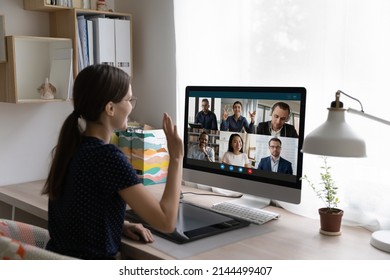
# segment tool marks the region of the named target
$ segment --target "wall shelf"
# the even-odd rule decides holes
[[[128,73],[132,78],[133,74],[132,55],[131,20],[131,16],[130,14],[107,11],[102,11],[89,9],[73,8],[61,6],[51,5],[47,3],[47,0],[24,0],[24,9],[34,11],[49,12],[50,20],[50,36],[61,38],[68,38],[72,39],[73,45],[73,73],[75,77],[79,71],[78,62],[80,58],[77,42],[78,38],[78,31],[77,16],[94,17],[102,17],[114,19],[121,19],[128,20],[129,24],[129,42],[125,42],[129,49],[128,51],[130,55],[130,69]]]
[[[71,84],[73,80],[72,73],[72,41],[67,38],[37,37],[24,36],[7,36],[6,39],[8,58],[4,71],[0,71],[0,79],[3,84],[4,80],[5,87],[0,88],[0,102],[17,103],[22,103],[63,101],[68,100],[70,96]],[[52,100],[42,100],[37,89],[45,80],[46,78],[50,78],[50,82],[57,88],[56,99]],[[68,57],[64,56],[64,53],[68,53]]]
[[[77,17],[80,16],[90,17],[97,16],[101,16],[107,18],[128,20],[129,24],[130,25],[128,29],[130,33],[128,37],[129,39],[128,46],[129,48],[130,66],[129,74],[131,77],[133,72],[132,67],[132,49],[131,45],[132,41],[131,34],[131,15],[129,14],[108,12],[80,9],[65,9],[50,13],[50,36],[54,37],[67,38],[72,39],[73,45],[73,72],[75,77],[79,71],[78,66],[78,62],[80,58],[77,44],[78,36],[78,30]]]
[[[61,6],[57,5],[53,5],[49,4],[47,0],[24,0],[24,9],[28,10],[37,11],[51,12],[66,9],[72,9],[72,7]]]
[[[122,69],[132,77],[133,61],[132,57],[131,18],[130,14],[110,12],[51,5],[49,0],[24,0],[24,10],[49,12],[50,37],[16,36],[6,36],[6,51],[0,52],[0,54],[5,53],[7,60],[0,63],[0,102],[17,103],[22,103],[63,101],[71,99],[70,94],[74,79],[80,71],[79,62],[87,62],[80,66],[85,68],[89,63],[103,63],[113,65]],[[88,60],[88,54],[93,51],[81,46],[87,46],[85,34],[83,38],[83,45],[79,45],[79,29],[78,23],[80,15],[84,17],[95,37],[97,31],[94,20],[87,22],[91,18],[99,18],[99,24],[110,22],[103,27],[113,26],[104,33],[99,31],[100,42],[87,45],[101,52],[99,57],[92,62]],[[42,99],[37,89],[47,78],[57,88],[56,100],[46,100]],[[109,56],[109,60],[103,60],[102,53]],[[4,25],[0,16],[0,31]],[[70,66],[70,78],[68,72]],[[0,41],[2,36],[0,32]]]

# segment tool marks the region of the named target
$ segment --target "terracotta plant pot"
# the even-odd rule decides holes
[[[326,235],[333,235],[331,236],[340,235],[341,233],[341,223],[343,214],[343,210],[335,208],[333,208],[330,210],[327,208],[320,208],[319,211],[321,228],[320,229],[320,233]]]

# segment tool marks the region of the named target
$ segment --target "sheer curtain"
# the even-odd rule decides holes
[[[304,86],[308,91],[305,130],[305,135],[324,122],[327,116],[327,108],[334,97],[335,92],[339,89],[359,99],[363,104],[365,112],[390,120],[389,102],[390,98],[389,70],[390,62],[390,1],[384,0],[222,0],[174,0],[177,61],[177,104],[178,120],[184,119],[183,95],[186,85],[245,85],[268,86]],[[363,225],[370,229],[390,228],[390,181],[388,177],[390,166],[390,127],[347,113],[347,122],[367,140],[368,157],[363,159],[328,158],[334,178],[340,189],[340,207],[345,210],[344,222]],[[303,183],[302,203],[298,205],[280,203],[284,208],[302,215],[317,217],[317,210],[322,204],[308,185]],[[322,159],[312,155],[304,155],[304,171],[313,181],[318,182]],[[359,104],[342,96],[345,106],[359,109]]]

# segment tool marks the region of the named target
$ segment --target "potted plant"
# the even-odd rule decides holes
[[[331,167],[328,165],[326,157],[323,157],[324,163],[323,167],[321,165],[322,172],[320,173],[321,181],[317,186],[309,179],[307,175],[303,175],[302,179],[306,181],[315,192],[318,197],[325,203],[325,207],[319,209],[320,221],[321,228],[320,229],[320,233],[327,235],[341,235],[341,222],[344,211],[336,207],[340,201],[337,195],[338,191],[338,188],[335,183],[330,172]]]

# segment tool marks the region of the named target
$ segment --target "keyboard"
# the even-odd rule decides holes
[[[272,220],[279,218],[280,214],[257,208],[249,207],[241,205],[226,201],[218,203],[212,205],[211,209],[216,212],[248,221],[252,223],[260,225]]]

